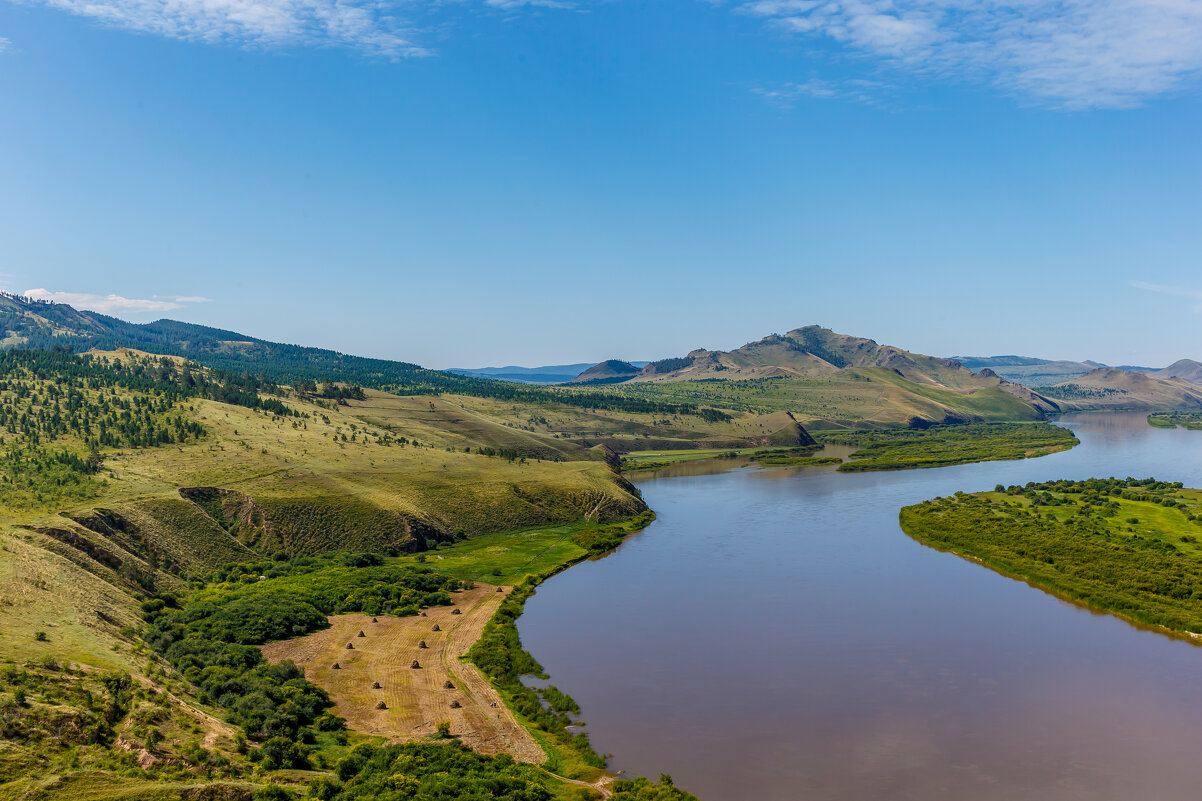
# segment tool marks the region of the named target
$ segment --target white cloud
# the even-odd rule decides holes
[[[291,46],[344,47],[391,59],[431,55],[431,50],[416,41],[416,33],[402,12],[422,10],[414,0],[27,0],[116,27],[190,41],[273,47]],[[489,7],[505,10],[527,7],[570,8],[576,4],[565,0],[473,0]]]
[[[4,37],[0,37],[0,53],[3,53],[11,44],[11,40]]]
[[[186,304],[210,302],[209,298],[194,296],[180,296],[173,299],[163,299],[154,297],[146,299],[124,297],[116,294],[102,295],[64,291],[52,291],[42,288],[25,290],[24,295],[33,299],[68,304],[77,308],[86,309],[112,315],[170,311],[182,308]]]
[[[1132,287],[1146,291],[1189,299],[1195,302],[1190,308],[1194,313],[1202,313],[1202,290],[1196,290],[1178,286],[1165,285],[1142,281],[1131,282]]]
[[[771,20],[777,27],[801,35],[825,35],[859,52],[905,67],[944,76],[974,75],[1053,105],[1074,109],[1127,107],[1139,104],[1143,99],[1175,89],[1202,72],[1202,3],[1197,0],[816,0],[763,0],[739,3],[738,11]]]
[[[408,31],[394,23],[383,7],[370,1],[359,3],[336,0],[32,0],[69,13],[91,18],[113,26],[180,39],[213,43],[227,42],[272,46],[293,44],[349,46],[386,57],[423,55],[427,51],[412,42]]]

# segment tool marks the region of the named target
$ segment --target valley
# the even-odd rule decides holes
[[[809,326],[728,352],[704,351],[643,366],[606,361],[567,386],[518,384],[272,343],[168,321],[144,325],[5,296],[9,349],[0,353],[0,421],[4,479],[0,484],[0,637],[6,657],[0,715],[12,737],[0,741],[0,799],[183,797],[208,786],[235,799],[312,787],[334,799],[375,781],[369,757],[386,743],[408,743],[436,762],[510,755],[540,768],[527,776],[549,798],[690,799],[672,784],[614,778],[583,727],[577,702],[554,687],[526,686],[522,677],[548,675],[518,636],[516,622],[537,589],[570,566],[610,553],[655,519],[628,474],[644,482],[658,470],[755,466],[762,472],[859,473],[1049,456],[1078,444],[1071,431],[1046,421],[1066,408],[1147,408],[1155,425],[1187,424],[1196,392],[1185,379],[1098,369],[1065,386],[1034,390],[961,365]],[[484,774],[506,774],[507,762],[478,762]],[[71,733],[46,728],[54,717],[71,720]]]

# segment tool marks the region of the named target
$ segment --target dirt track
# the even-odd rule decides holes
[[[538,764],[547,758],[527,731],[521,726],[475,666],[458,660],[474,643],[508,591],[498,593],[493,586],[478,584],[475,589],[454,594],[455,606],[428,609],[425,616],[398,618],[379,615],[377,624],[361,614],[330,617],[331,628],[308,636],[261,647],[266,659],[275,662],[288,658],[304,669],[308,679],[325,689],[336,704],[335,712],[346,718],[351,728],[397,741],[412,741],[435,733],[438,722],[450,720],[452,733],[473,749],[489,754],[506,752],[518,760]],[[410,668],[414,659],[420,661],[421,669]],[[389,707],[384,710],[375,709],[380,700]],[[452,709],[450,704],[457,700],[463,708]],[[429,648],[419,649],[420,640],[424,640]],[[382,689],[372,689],[373,682],[380,682]],[[448,679],[455,689],[443,688]]]

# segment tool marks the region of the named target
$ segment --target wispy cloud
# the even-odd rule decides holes
[[[172,311],[190,304],[211,302],[211,299],[198,296],[179,296],[172,298],[129,298],[114,294],[104,295],[64,291],[52,291],[42,288],[27,289],[23,294],[32,299],[64,303],[78,308],[91,310],[106,314],[144,313]]]
[[[1179,286],[1165,285],[1142,281],[1131,282],[1131,286],[1141,290],[1184,298],[1195,302],[1191,306],[1191,311],[1202,314],[1202,291]]]
[[[112,26],[179,39],[212,43],[230,43],[268,46],[303,45],[347,46],[385,57],[422,56],[426,50],[413,42],[410,32],[390,18],[384,7],[369,1],[360,3],[337,0],[31,0],[76,15],[91,18]]]
[[[3,53],[11,44],[11,40],[4,37],[0,37],[0,53]]]
[[[945,77],[974,76],[1047,103],[1070,109],[1128,107],[1178,87],[1202,73],[1202,3],[1197,0],[760,0],[736,4],[738,11],[770,20],[774,26],[796,35],[828,37],[856,51],[904,68]]]
[[[802,82],[789,82],[772,87],[756,86],[750,90],[774,105],[784,108],[792,107],[799,99],[805,98],[822,100],[833,99],[851,100],[869,105],[884,105],[880,95],[885,86],[882,82],[860,79],[832,80],[813,78]],[[801,0],[776,0],[780,2],[798,2]]]
[[[116,27],[189,41],[270,47],[301,46],[350,48],[375,56],[393,59],[431,55],[430,47],[418,41],[419,33],[406,12],[419,12],[423,5],[410,0],[27,0]],[[567,0],[456,0],[456,2],[476,2],[494,9],[513,10],[524,7],[571,8],[576,4]]]

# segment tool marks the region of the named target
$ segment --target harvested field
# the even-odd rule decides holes
[[[455,607],[428,608],[426,615],[403,618],[380,616],[375,624],[369,616],[358,614],[329,617],[331,628],[303,637],[262,646],[265,657],[274,663],[288,658],[304,669],[307,678],[327,691],[336,705],[335,712],[346,718],[351,729],[397,741],[412,741],[436,733],[438,722],[451,721],[451,732],[472,748],[485,754],[508,753],[518,760],[538,764],[547,757],[474,665],[459,660],[477,639],[509,590],[498,593],[493,585],[477,584],[475,589],[454,593]],[[422,668],[411,668],[412,661],[418,660]],[[354,650],[346,650],[346,643],[354,641]],[[419,642],[425,640],[428,649],[419,649]],[[381,701],[388,709],[376,709]],[[444,688],[449,680],[455,689]],[[365,638],[355,636],[363,629]],[[461,708],[450,707],[455,700]],[[382,689],[372,689],[378,681]]]

